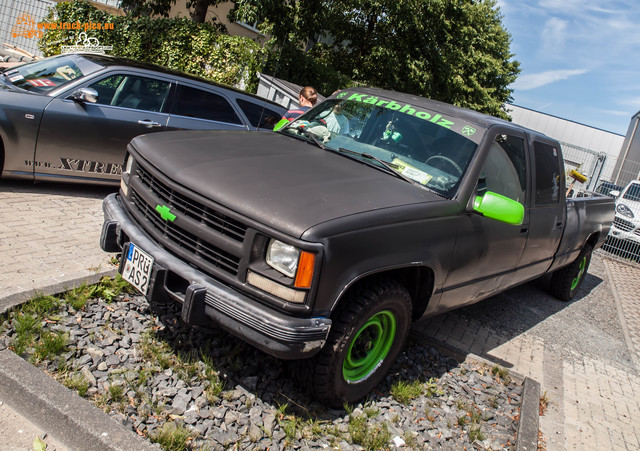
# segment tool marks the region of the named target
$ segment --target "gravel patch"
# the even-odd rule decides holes
[[[160,442],[165,449],[179,449],[178,443],[185,443],[188,449],[309,449],[330,448],[347,450],[396,448],[425,449],[513,449],[523,386],[512,380],[504,369],[469,362],[461,363],[420,342],[411,341],[386,379],[364,402],[336,410],[327,408],[310,398],[304,387],[297,386],[290,375],[296,363],[273,358],[218,329],[185,326],[180,322],[178,305],[151,308],[142,296],[121,295],[111,302],[93,298],[77,312],[65,302],[55,314],[38,319],[42,338],[47,334],[64,337],[65,346],[57,357],[39,358],[37,346],[27,347],[22,356],[96,404],[111,416],[140,434]],[[14,348],[22,314],[16,310],[5,315],[0,331],[0,348]],[[176,441],[170,446],[167,437]]]

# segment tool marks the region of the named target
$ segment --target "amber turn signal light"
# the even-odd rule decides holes
[[[315,264],[315,254],[303,251],[300,254],[296,276],[294,286],[297,288],[310,288],[312,283]]]

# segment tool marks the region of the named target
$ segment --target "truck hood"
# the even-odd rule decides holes
[[[404,205],[444,200],[437,195],[410,184],[389,174],[328,150],[323,150],[310,143],[271,132],[211,131],[179,131],[146,135],[135,138],[131,144],[143,157],[171,179],[193,191],[242,215],[299,239],[311,227],[336,219],[371,211]]]

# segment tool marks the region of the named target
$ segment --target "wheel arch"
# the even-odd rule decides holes
[[[361,275],[353,280],[340,295],[332,308],[332,312],[336,311],[349,293],[377,280],[386,278],[394,280],[399,283],[408,291],[412,304],[412,320],[415,321],[420,318],[425,311],[432,297],[434,286],[434,272],[429,266],[411,266],[382,270]]]
[[[592,249],[595,249],[598,242],[599,242],[600,236],[600,232],[593,232],[587,239],[585,243],[585,245],[591,245]]]

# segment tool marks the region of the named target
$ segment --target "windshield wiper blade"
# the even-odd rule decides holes
[[[310,138],[318,147],[324,150],[326,150],[326,149],[323,143],[311,132],[307,130],[304,126],[300,125],[295,128],[305,136]]]
[[[389,173],[395,176],[400,179],[419,187],[426,188],[425,186],[408,177],[397,171],[401,166],[386,161],[367,153],[361,153],[340,147],[339,151],[346,153],[352,154],[367,159],[375,161],[381,164],[387,171]]]

